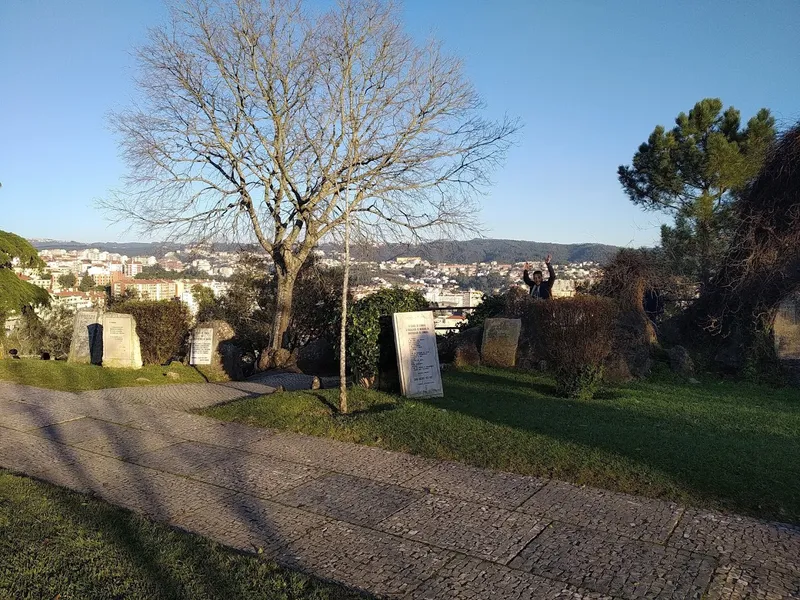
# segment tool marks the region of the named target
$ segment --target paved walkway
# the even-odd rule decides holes
[[[688,508],[671,503],[475,468],[329,440],[220,422],[181,411],[270,390],[262,384],[194,384],[108,390],[71,394],[0,382],[0,466],[95,495],[111,502],[244,551],[262,550],[281,564],[390,598],[506,599],[693,598],[726,599],[800,598],[800,528]]]

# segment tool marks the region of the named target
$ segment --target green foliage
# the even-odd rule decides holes
[[[74,313],[63,306],[55,306],[45,310],[39,316],[30,306],[23,309],[19,322],[8,338],[8,346],[17,348],[22,355],[38,355],[45,352],[49,353],[53,358],[65,358],[68,354],[72,336]]]
[[[187,307],[182,303],[174,300],[154,301],[132,301],[114,304],[113,308],[114,312],[132,314],[136,322],[136,330],[140,339],[143,363],[153,365],[163,365],[168,359],[185,354],[184,344],[188,334],[190,319]]]
[[[0,230],[0,268],[11,268],[13,259],[18,259],[20,267],[27,268],[43,268],[45,265],[38,255],[38,251],[25,239],[15,234]]]
[[[343,268],[329,268],[318,265],[314,259],[309,259],[301,269],[296,280],[292,302],[292,313],[288,331],[291,347],[300,347],[312,340],[323,338],[336,345],[340,336]]]
[[[593,397],[602,379],[602,367],[612,349],[614,326],[618,306],[611,299],[589,296],[576,297],[534,302],[528,304],[532,331],[536,332],[535,339],[537,355],[547,360],[555,376],[558,392],[566,397],[589,399]]]
[[[5,338],[5,320],[10,313],[17,312],[26,307],[49,305],[50,295],[46,290],[22,280],[17,276],[11,268],[15,258],[21,267],[28,268],[43,268],[44,264],[39,257],[35,248],[18,235],[0,230],[0,357],[2,357],[3,349],[2,343]]]
[[[410,312],[428,309],[428,303],[419,291],[390,288],[381,290],[354,303],[350,315],[348,327],[348,360],[352,371],[357,380],[374,378],[378,372],[380,353],[381,335],[380,318],[391,315],[396,312]]]
[[[582,367],[578,367],[574,369],[557,369],[556,374],[557,388],[560,395],[569,398],[575,398],[583,400],[591,400],[599,389],[603,378],[603,365],[587,365]]]
[[[79,290],[83,292],[88,292],[96,287],[96,283],[94,278],[90,275],[87,274],[82,277],[78,287]]]
[[[65,288],[74,288],[77,284],[77,278],[74,273],[70,273],[63,274],[57,277],[57,281],[60,287]]]
[[[210,298],[204,291],[196,319],[200,322],[216,319],[227,321],[235,331],[237,340],[246,351],[260,351],[269,345],[270,330],[274,311],[274,291],[268,271],[268,265],[263,257],[255,254],[245,253],[240,256],[238,267],[229,280],[229,287],[226,293],[217,298]]]
[[[505,312],[506,304],[506,294],[496,294],[490,295],[484,294],[482,302],[473,310],[467,314],[467,319],[460,329],[465,329],[478,326],[482,326],[487,318],[493,318],[502,316]]]
[[[6,315],[12,312],[21,310],[24,306],[33,306],[48,305],[50,301],[49,293],[44,289],[21,280],[11,269],[0,267],[0,315]]]
[[[668,131],[659,124],[637,151],[630,166],[620,166],[618,170],[619,181],[632,202],[647,209],[668,212],[676,218],[675,227],[663,226],[662,231],[662,247],[675,262],[675,268],[689,275],[708,281],[728,243],[735,223],[732,211],[733,203],[749,181],[758,173],[764,162],[767,150],[775,138],[775,120],[767,109],[762,109],[742,128],[739,110],[730,107],[723,112],[723,103],[718,99],[703,99],[687,113],[679,113],[674,128]]]
[[[217,300],[212,290],[206,286],[200,284],[196,284],[191,289],[192,295],[195,301],[198,305],[198,314],[207,315],[213,313],[217,304]],[[199,322],[208,319],[200,319]]]
[[[222,319],[232,325],[238,340],[251,350],[260,351],[268,347],[275,308],[275,280],[269,273],[269,266],[262,256],[247,253],[240,260],[239,267],[230,279],[227,293],[216,299],[204,292],[195,298],[201,300],[197,320]],[[295,283],[292,301],[292,311],[287,337],[292,348],[304,345],[313,339],[324,338],[334,344],[338,341],[341,305],[342,270],[321,266],[312,257],[302,266]]]

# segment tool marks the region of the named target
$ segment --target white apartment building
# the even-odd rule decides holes
[[[122,271],[125,276],[131,278],[142,272],[143,268],[143,264],[136,262],[128,262],[122,266]]]

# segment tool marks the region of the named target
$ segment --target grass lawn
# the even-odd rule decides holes
[[[118,387],[203,382],[207,380],[195,369],[178,363],[173,363],[167,367],[157,366],[146,366],[141,369],[115,369],[86,364],[69,363],[65,361],[46,361],[30,359],[13,360],[4,358],[0,363],[0,381],[7,381],[44,388],[76,392],[80,391]],[[176,380],[167,376],[168,371],[180,375]]]
[[[445,398],[414,401],[355,387],[350,395],[351,416],[336,415],[337,389],[276,394],[206,409],[203,413],[220,419],[290,430],[526,474],[549,477],[700,506],[726,509],[800,524],[800,391],[796,388],[775,389],[760,385],[707,379],[698,384],[687,383],[665,374],[607,391],[591,402],[556,398],[552,381],[543,375],[484,368],[449,371],[444,374]]]
[[[140,599],[288,599],[342,600],[366,597],[282,568],[255,555],[243,555],[200,537],[177,531],[92,498],[0,470],[0,598],[77,600]]]

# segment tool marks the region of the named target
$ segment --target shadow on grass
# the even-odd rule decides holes
[[[28,387],[15,405],[3,412],[3,424],[10,427],[0,439],[2,467],[94,495],[90,497],[18,477],[28,488],[9,501],[10,485],[0,486],[0,528],[4,533],[0,551],[0,598],[62,597],[143,599],[234,598],[338,599],[364,597],[339,586],[327,584],[241,553],[265,547],[264,557],[280,560],[291,542],[306,532],[296,523],[287,526],[285,514],[258,496],[257,483],[246,477],[247,464],[233,461],[235,439],[214,438],[220,447],[170,438],[171,423],[162,422],[162,413],[145,406],[94,404],[91,398],[50,394]],[[188,480],[180,476],[191,473],[205,479],[225,458],[230,492],[200,481]],[[216,537],[240,553],[210,541],[151,522],[147,518]],[[97,418],[77,418],[83,409],[100,418],[104,414],[123,425]],[[148,518],[109,505],[101,500],[132,509]],[[0,477],[6,484],[12,477],[0,470]],[[31,433],[33,425],[52,423]]]
[[[210,380],[202,370],[200,369],[195,365],[190,365],[190,367],[200,375],[206,383],[210,383]]]
[[[713,391],[668,384],[666,389],[676,391],[670,408],[665,401],[648,406],[646,393],[634,386],[606,392],[592,401],[576,401],[554,397],[555,387],[509,371],[480,372],[462,371],[448,375],[445,381],[446,398],[424,401],[435,408],[457,412],[484,422],[513,428],[523,434],[513,442],[495,438],[499,433],[480,432],[494,448],[483,454],[491,467],[517,469],[513,464],[505,464],[504,452],[517,453],[510,461],[519,460],[518,449],[505,444],[518,443],[535,452],[543,448],[535,436],[569,444],[571,449],[553,450],[551,475],[648,495],[665,495],[693,503],[710,504],[748,513],[800,523],[800,429],[800,413],[784,402],[772,400],[769,407],[756,397],[749,407],[743,399],[738,407],[728,398],[722,406]],[[786,414],[798,425],[787,424]]]
[[[349,600],[366,597],[337,586],[319,583],[310,578],[283,570],[262,558],[233,551],[214,542],[155,523],[96,499],[28,479],[9,475],[0,471],[0,518],[13,511],[12,524],[4,529],[5,537],[0,553],[5,569],[0,575],[0,595],[19,598],[50,597],[151,599],[240,598],[261,598]]]

